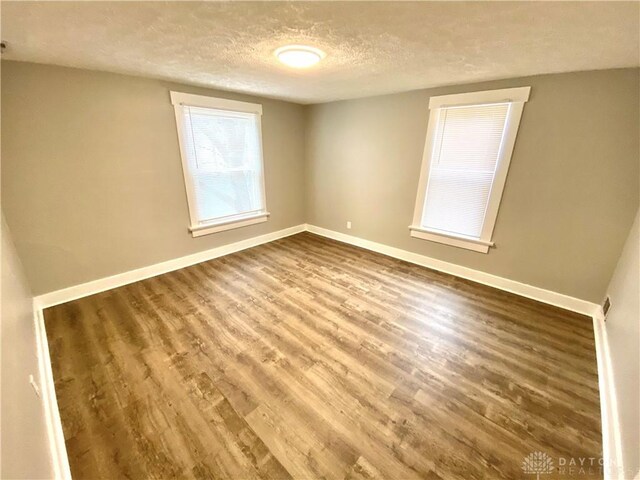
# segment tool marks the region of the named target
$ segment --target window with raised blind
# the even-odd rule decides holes
[[[493,244],[491,239],[524,104],[528,99],[530,87],[519,88],[434,97],[430,98],[430,116],[422,168],[411,235],[415,237],[486,253]]]
[[[171,92],[172,103],[174,104],[190,215],[190,229],[194,237],[266,221],[268,214],[266,210],[261,140],[261,105],[176,92]]]

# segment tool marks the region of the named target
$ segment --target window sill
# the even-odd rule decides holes
[[[240,217],[230,220],[219,222],[213,222],[189,228],[193,237],[197,237],[243,227],[267,221],[270,212],[263,212],[258,214],[254,214],[250,216]]]
[[[494,243],[468,237],[455,235],[426,229],[422,227],[414,226],[410,226],[411,236],[417,238],[453,246],[470,250],[482,253],[488,253],[489,248],[494,246]]]

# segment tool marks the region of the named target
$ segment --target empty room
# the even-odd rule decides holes
[[[1,1],[0,124],[2,238],[0,412],[0,478],[73,480],[216,479],[463,480],[570,479],[640,480],[640,2],[223,1]]]

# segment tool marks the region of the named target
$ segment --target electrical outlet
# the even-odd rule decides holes
[[[352,224],[351,221],[347,221],[347,225],[346,223],[347,229],[351,229],[352,228]]]
[[[40,389],[37,383],[36,383],[33,375],[29,375],[29,382],[33,388],[37,396],[39,397],[41,396],[40,391]]]

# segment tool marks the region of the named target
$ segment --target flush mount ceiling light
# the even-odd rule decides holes
[[[293,68],[308,68],[316,64],[325,57],[325,53],[317,48],[300,45],[289,45],[278,48],[274,53],[277,58],[284,64]]]

